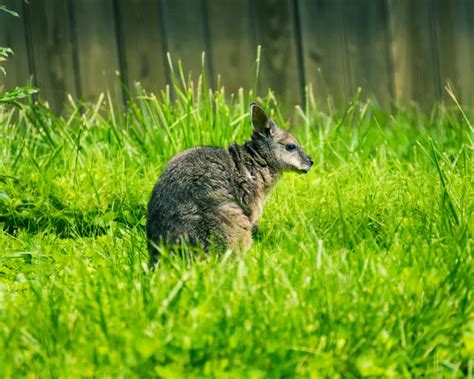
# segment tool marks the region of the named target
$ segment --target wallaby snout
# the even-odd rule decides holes
[[[312,167],[314,163],[312,157],[307,154],[303,152],[301,153],[302,157],[302,165],[301,172],[304,173],[308,173]]]
[[[156,247],[162,244],[179,244],[183,242],[192,245],[201,245],[207,252],[212,244],[224,250],[245,251],[250,247],[252,232],[256,230],[266,197],[283,172],[290,171],[306,173],[312,168],[313,161],[291,134],[279,128],[260,106],[252,102],[250,106],[250,115],[254,131],[251,139],[242,145],[232,144],[227,149],[214,147],[199,147],[185,150],[172,158],[154,187],[148,207],[147,224],[147,235],[152,263],[156,262],[158,254]]]

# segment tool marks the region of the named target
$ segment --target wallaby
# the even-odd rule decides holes
[[[252,103],[250,107],[250,116],[254,131],[250,140],[241,145],[232,143],[227,149],[216,147],[198,147],[189,149],[175,155],[170,161],[154,187],[149,204],[146,228],[150,254],[150,262],[153,266],[158,260],[160,244],[201,246],[207,253],[211,245],[219,246],[222,250],[245,251],[251,246],[252,234],[256,231],[266,197],[283,172],[288,171],[307,173],[313,165],[313,159],[305,153],[297,141],[292,135],[278,127],[259,105]]]

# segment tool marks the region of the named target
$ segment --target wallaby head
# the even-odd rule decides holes
[[[304,152],[301,146],[295,138],[289,133],[279,128],[276,124],[265,112],[259,105],[252,103],[250,106],[250,115],[254,131],[252,139],[258,151],[270,165],[280,172],[291,171],[302,173],[307,173],[311,168],[313,164],[312,158]]]

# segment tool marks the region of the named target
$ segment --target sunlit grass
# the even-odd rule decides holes
[[[356,97],[345,112],[321,112],[309,94],[305,110],[295,109],[290,125],[317,165],[308,175],[286,174],[268,199],[261,223],[261,230],[248,254],[196,260],[192,265],[177,258],[162,262],[156,272],[148,272],[144,227],[147,201],[154,183],[169,158],[177,152],[194,145],[219,145],[247,139],[251,131],[246,107],[255,97],[243,91],[230,98],[222,91],[210,91],[203,80],[198,83],[181,83],[156,98],[140,91],[124,113],[106,95],[94,106],[72,105],[68,115],[60,119],[39,105],[0,112],[0,279],[0,377],[153,376],[173,377],[188,375],[267,377],[318,374],[331,377],[362,376],[472,375],[474,368],[473,249],[474,199],[472,131],[467,123],[473,115],[440,106],[428,117],[414,108],[386,113]],[[259,102],[273,111],[278,123],[287,126],[271,93]]]

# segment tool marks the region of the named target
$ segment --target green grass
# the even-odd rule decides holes
[[[472,114],[440,106],[429,116],[415,109],[395,108],[390,115],[356,98],[345,112],[320,111],[309,94],[305,111],[296,108],[291,120],[292,129],[315,160],[315,168],[307,175],[286,174],[271,195],[264,210],[260,234],[247,255],[201,258],[190,264],[177,258],[161,262],[156,272],[148,272],[144,227],[147,201],[155,181],[170,156],[190,146],[206,144],[224,146],[234,140],[243,142],[251,131],[246,109],[253,96],[242,91],[230,99],[222,92],[210,92],[203,81],[194,86],[183,82],[172,89],[176,102],[165,93],[158,98],[140,92],[123,114],[107,96],[94,106],[73,106],[66,117],[59,119],[42,106],[30,105],[19,111],[1,110],[0,118],[0,377],[175,377],[179,376],[252,377],[300,376],[324,377],[377,376],[474,376],[473,236],[474,226],[474,183]],[[278,122],[287,126],[271,93],[260,102],[272,109]]]

